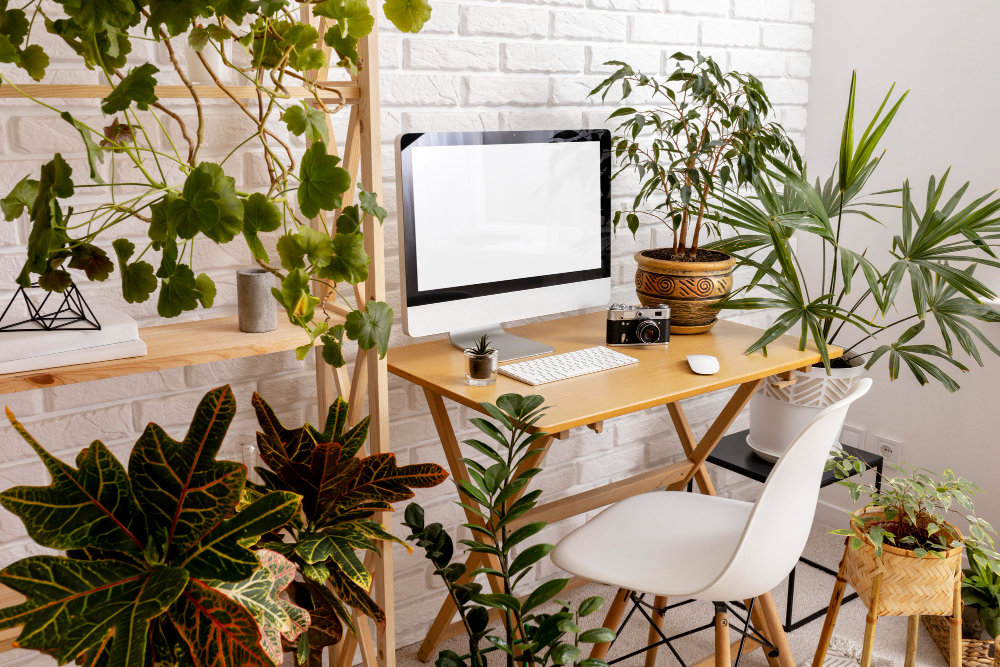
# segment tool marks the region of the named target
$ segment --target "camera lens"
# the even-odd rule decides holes
[[[656,343],[660,337],[660,333],[659,329],[654,323],[649,320],[644,320],[643,322],[639,323],[636,329],[636,334],[640,342],[647,344]]]

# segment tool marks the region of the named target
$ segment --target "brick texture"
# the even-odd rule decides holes
[[[622,58],[648,74],[663,74],[669,55],[677,51],[711,54],[723,68],[749,71],[763,80],[782,123],[799,139],[805,127],[814,0],[501,0],[492,3],[431,1],[434,15],[420,35],[401,34],[380,17],[383,166],[388,300],[399,315],[393,140],[398,132],[507,130],[609,125],[605,119],[616,103],[612,94],[605,104],[586,95],[610,70],[603,62]],[[97,437],[123,458],[148,421],[156,420],[179,438],[199,397],[211,387],[232,384],[240,408],[223,450],[227,457],[248,461],[255,425],[248,398],[256,390],[269,400],[288,424],[316,419],[314,361],[285,353],[2,397],[34,435],[66,461]],[[664,407],[607,422],[600,436],[582,427],[557,444],[536,483],[550,501],[674,460],[682,451]],[[78,175],[84,172],[82,146],[74,129],[52,113],[14,99],[0,100],[0,197],[53,152],[60,150]],[[424,558],[396,549],[396,626],[399,646],[421,640],[443,596]],[[444,460],[422,393],[415,386],[390,378],[391,444],[401,463]],[[204,242],[195,255],[197,271],[208,270],[220,287],[214,310],[195,317],[235,313],[234,271],[250,263],[240,238],[223,249]],[[645,224],[636,236],[618,234],[613,241],[613,301],[634,301],[632,253],[669,240],[663,229]],[[0,488],[44,480],[44,472],[33,452],[10,428],[0,425]],[[205,158],[220,160],[246,135],[246,121],[224,100],[208,103]],[[0,222],[0,302],[8,298],[26,246],[28,222]],[[444,523],[455,537],[468,535],[450,483],[418,494],[430,519]],[[99,83],[60,39],[45,34],[34,26],[57,65],[46,80],[58,83]],[[124,309],[145,324],[156,324],[155,297],[143,304],[125,304],[115,274],[105,284],[80,284],[91,302]],[[16,517],[0,509],[0,566],[40,549],[30,541]],[[261,187],[267,172],[262,158],[248,144],[224,165],[242,191]],[[694,432],[703,434],[730,392],[684,401]],[[613,183],[613,204],[617,209],[633,198],[639,181],[627,173]],[[0,663],[27,667],[48,667],[55,662],[23,650],[0,656]],[[746,497],[757,487],[732,476],[714,476],[722,495]],[[95,102],[59,100],[59,106],[96,125],[101,114]],[[154,60],[168,83],[170,67],[162,50],[137,41],[136,52]],[[469,409],[448,404],[461,439],[469,436]],[[542,536],[551,542],[581,523],[583,518],[550,527]],[[537,566],[524,585],[558,573],[547,560]],[[143,224],[127,223],[121,227],[142,247]],[[105,188],[88,188],[80,202],[103,201]],[[755,313],[741,316],[748,324],[765,325],[769,315]],[[338,141],[345,136],[347,112],[334,119]],[[392,344],[410,342],[396,326]],[[108,180],[112,161],[106,159],[101,176]],[[300,156],[305,144],[292,138],[293,149]],[[184,118],[194,115],[189,106],[178,108]],[[170,146],[154,136],[160,151]],[[733,428],[745,428],[745,417]]]

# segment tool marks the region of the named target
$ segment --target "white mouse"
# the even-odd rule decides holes
[[[711,375],[717,373],[720,369],[719,361],[716,357],[709,355],[702,355],[687,355],[686,358],[692,371],[697,374],[706,375]]]

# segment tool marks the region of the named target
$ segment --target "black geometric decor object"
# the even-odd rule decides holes
[[[0,332],[32,330],[43,331],[68,330],[101,330],[101,325],[75,284],[71,284],[62,294],[47,291],[39,303],[35,302],[24,287],[19,287],[0,316]],[[29,314],[28,319],[6,323],[8,313],[20,297],[23,301]],[[30,286],[32,290],[40,289],[36,282]]]

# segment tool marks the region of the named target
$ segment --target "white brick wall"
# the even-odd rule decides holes
[[[764,79],[782,121],[800,142],[806,121],[813,1],[809,0],[474,0],[459,3],[433,2],[434,16],[419,36],[402,35],[381,19],[382,116],[387,246],[390,303],[399,314],[392,142],[397,132],[552,128],[560,126],[603,126],[611,107],[585,96],[607,69],[601,64],[608,59],[626,59],[650,73],[661,73],[668,56],[678,50],[709,52],[722,67],[749,71]],[[149,419],[156,419],[177,438],[182,434],[191,410],[203,391],[224,383],[232,383],[240,410],[223,452],[239,460],[255,429],[248,396],[258,389],[289,423],[316,419],[313,361],[297,362],[291,352],[7,396],[2,398],[42,443],[67,461],[93,438],[100,438],[123,457]],[[551,500],[676,459],[682,453],[664,407],[606,422],[603,435],[578,428],[567,441],[556,441],[544,473],[536,479]],[[82,167],[76,135],[49,114],[13,99],[0,101],[0,196],[56,149],[65,152],[76,170]],[[390,379],[391,443],[401,463],[432,461],[445,464],[421,391],[400,380]],[[401,646],[421,639],[442,595],[425,560],[396,548],[397,638]],[[196,270],[207,270],[220,286],[215,310],[185,314],[194,318],[234,313],[234,271],[248,262],[238,239],[225,249],[203,244],[196,256]],[[0,426],[0,488],[39,481],[43,476],[36,456],[8,427]],[[614,238],[614,301],[632,301],[633,252],[668,240],[661,228],[642,228],[635,242],[627,233]],[[0,224],[0,300],[7,300],[23,254],[29,226],[22,220]],[[91,302],[121,308],[145,324],[156,322],[155,301],[126,305],[114,280],[104,284],[80,283]],[[445,522],[457,535],[466,536],[450,484],[418,494],[431,519]],[[16,518],[0,509],[0,566],[36,551]],[[204,151],[206,159],[221,159],[229,149],[239,121],[221,101],[208,109],[217,140]],[[79,67],[74,56],[55,43],[62,57],[53,59],[49,80],[61,83],[98,83],[96,74]],[[260,186],[263,166],[259,157],[243,148],[225,167],[242,187]],[[684,401],[695,434],[702,434],[730,392]],[[722,494],[752,496],[756,484],[712,471]],[[0,663],[22,667],[54,664],[25,651],[0,655]],[[631,198],[638,181],[624,176],[613,189],[616,207]],[[470,436],[468,409],[450,406],[461,438]],[[542,537],[553,541],[583,520],[579,519],[552,527]],[[94,103],[77,101],[70,109],[81,115],[95,115]],[[539,564],[537,578],[555,574],[551,564]],[[163,71],[169,67],[160,49],[154,57]],[[396,330],[393,345],[407,342]],[[338,129],[346,125],[346,113],[336,120]],[[142,235],[142,226],[134,225],[129,233]],[[92,198],[107,195],[95,187]]]

